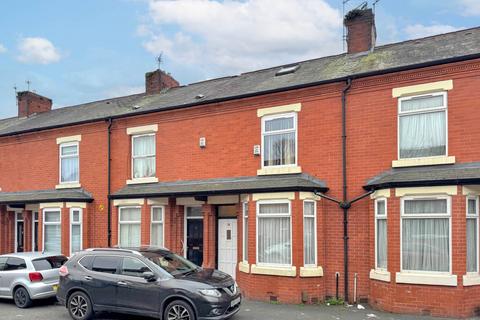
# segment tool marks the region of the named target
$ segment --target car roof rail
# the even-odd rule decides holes
[[[137,251],[128,249],[116,248],[90,248],[85,250],[85,251],[96,252],[94,251],[112,252],[119,252],[130,253],[138,255],[142,255]]]

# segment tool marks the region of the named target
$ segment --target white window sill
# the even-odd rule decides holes
[[[476,273],[474,274],[469,274],[463,275],[463,286],[471,286],[480,285],[480,274]]]
[[[448,286],[457,286],[457,276],[455,275],[444,274],[424,273],[417,273],[397,272],[396,275],[396,283],[417,284],[431,285]]]
[[[386,282],[390,282],[391,280],[391,275],[389,271],[376,269],[371,269],[370,272],[370,279],[372,279]]]
[[[129,180],[126,181],[126,184],[137,184],[150,183],[154,183],[158,182],[158,178],[154,177],[149,177],[147,178],[137,178]]]
[[[437,157],[432,157],[418,158],[404,159],[396,160],[392,161],[392,167],[396,168],[401,167],[424,166],[431,165],[454,164],[456,161],[455,156],[441,156]]]
[[[250,273],[250,267],[249,263],[245,261],[241,261],[240,263],[239,261],[239,271],[245,273]]]
[[[299,166],[274,166],[270,167],[265,167],[261,169],[257,170],[257,175],[267,175],[286,174],[290,174],[301,173],[302,171],[301,167]]]
[[[300,267],[300,277],[322,277],[323,275],[323,268],[320,266],[308,266],[306,267]]]
[[[55,186],[56,189],[63,189],[76,188],[80,188],[81,186],[81,184],[79,183],[62,183]]]
[[[294,266],[288,267],[284,267],[262,266],[258,266],[252,263],[251,268],[251,273],[253,274],[268,275],[280,276],[291,277],[296,277],[296,267]]]

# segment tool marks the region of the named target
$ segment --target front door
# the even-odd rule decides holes
[[[193,218],[187,218],[186,231],[186,258],[194,263],[199,266],[201,266],[203,262],[203,219]]]
[[[236,274],[237,254],[237,219],[218,219],[218,269],[230,275],[235,279]]]
[[[16,230],[16,252],[23,252],[24,250],[24,225],[23,216],[21,213],[17,213]]]

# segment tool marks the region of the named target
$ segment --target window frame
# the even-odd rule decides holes
[[[374,226],[375,237],[374,241],[375,245],[375,252],[374,250],[375,258],[375,270],[383,271],[387,271],[388,269],[388,209],[387,205],[388,201],[386,197],[380,197],[375,199],[374,204],[374,218],[375,228]],[[387,225],[387,264],[385,268],[379,267],[378,264],[378,220],[385,220]],[[377,203],[382,200],[385,204],[385,214],[383,215],[379,215],[378,212],[378,208]]]
[[[118,208],[118,230],[117,235],[118,233],[117,240],[117,244],[121,249],[121,225],[139,224],[140,228],[140,246],[141,244],[141,229],[142,211],[142,207],[140,206],[122,206]],[[125,209],[139,209],[140,211],[140,220],[130,221],[126,222],[122,222],[121,217],[121,211]]]
[[[248,227],[249,212],[248,203],[249,202],[246,201],[242,202],[242,261],[249,263],[248,262],[248,229],[246,233],[246,231],[245,224]]]
[[[452,216],[452,202],[451,196],[445,195],[416,195],[414,196],[407,196],[401,197],[400,206],[400,272],[403,273],[424,274],[447,275],[452,275]],[[403,269],[403,220],[410,218],[448,218],[449,224],[449,272],[437,271],[408,270]],[[404,214],[404,202],[409,200],[447,200],[447,213],[439,214]]]
[[[397,115],[397,159],[400,160],[423,159],[435,158],[440,157],[447,157],[449,153],[448,146],[448,98],[447,91],[437,91],[432,93],[412,95],[398,98]],[[424,157],[400,158],[400,118],[403,116],[423,114],[428,113],[438,112],[443,110],[445,113],[445,136],[446,140],[445,149],[445,155],[439,155]],[[419,98],[426,97],[432,97],[435,96],[443,96],[443,106],[419,111],[401,111],[402,102]]]
[[[288,112],[286,113],[276,114],[270,115],[266,115],[261,118],[261,168],[277,168],[294,167],[298,166],[298,117],[297,112]],[[295,135],[295,161],[293,164],[279,165],[273,165],[265,166],[264,160],[265,156],[265,136],[273,135],[278,134],[285,133],[289,133],[294,131]],[[265,132],[265,122],[268,121],[277,119],[282,118],[288,118],[293,117],[293,129],[278,130],[273,132],[274,133],[269,132],[269,133]]]
[[[291,267],[293,264],[293,246],[292,241],[293,243],[292,228],[292,205],[290,200],[282,199],[276,199],[274,200],[258,200],[256,203],[256,263],[258,266],[273,267]],[[267,263],[259,262],[259,241],[258,237],[259,235],[258,231],[259,221],[262,217],[281,218],[288,217],[290,222],[290,264],[285,264]],[[269,214],[265,215],[260,213],[260,204],[288,204],[289,214],[277,214],[273,215]]]
[[[152,243],[153,225],[156,224],[161,224],[162,228],[162,245],[161,247],[165,248],[165,206],[155,205],[156,206],[151,206],[150,227],[150,245],[154,246],[153,245]],[[162,214],[161,221],[155,220],[153,219],[153,215],[154,209],[159,209],[159,207],[162,211]]]
[[[317,267],[318,265],[318,254],[317,233],[317,203],[315,200],[305,199],[302,204],[303,216],[302,223],[303,227],[302,232],[303,230],[303,263],[304,267]],[[314,264],[306,264],[305,261],[305,239],[304,235],[305,229],[305,218],[312,218],[312,216],[305,216],[305,203],[307,203],[310,202],[314,204],[313,221],[314,219]]]
[[[480,199],[478,195],[470,195],[466,197],[466,219],[475,219],[476,221],[476,270],[474,271],[467,271],[466,274],[469,275],[478,275],[480,271],[479,262],[480,264],[479,245],[480,242],[479,237],[480,233],[479,228],[479,216],[480,218],[479,211],[480,207],[479,203],[479,199]],[[475,200],[475,206],[476,213],[471,215],[468,211],[468,204],[469,200]]]
[[[38,210],[34,210],[33,212],[32,210],[32,252],[36,252],[35,249],[35,237],[37,234],[37,242],[38,240],[38,228],[35,228],[35,224],[38,223],[39,225],[39,214]],[[36,219],[35,217],[35,212],[37,215]],[[37,249],[38,247],[38,242],[37,244]]]
[[[80,161],[79,142],[77,141],[71,141],[73,142],[68,142],[60,143],[59,146],[59,184],[63,185],[64,184],[71,184],[80,183]],[[67,158],[72,158],[74,157],[78,158],[77,159],[78,171],[78,179],[75,181],[62,181],[62,159]],[[72,146],[76,146],[77,151],[76,155],[71,155],[63,156],[62,153],[62,148],[66,147],[70,147]]]
[[[45,235],[46,235],[45,231],[45,227],[48,225],[59,225],[60,227],[60,250],[59,254],[62,254],[62,241],[63,243],[62,234],[62,208],[44,208],[42,211],[42,251],[46,251],[45,248]],[[45,217],[47,212],[58,212],[59,214],[59,221],[57,222],[46,222]]]
[[[73,207],[69,209],[70,221],[70,231],[69,235],[70,245],[69,249],[70,253],[70,256],[73,256],[74,252],[72,252],[72,228],[75,224],[75,226],[80,226],[80,244],[79,251],[83,250],[83,208]],[[73,215],[74,211],[78,211],[79,213],[79,221],[74,223],[73,219]]]
[[[145,179],[152,178],[157,176],[156,159],[156,153],[157,149],[156,144],[156,134],[157,133],[153,132],[151,133],[147,133],[135,134],[131,135],[131,179],[134,180]],[[152,177],[135,177],[134,172],[135,168],[134,167],[134,163],[135,159],[143,158],[144,159],[149,158],[152,157],[156,160],[154,161],[155,165],[155,175]],[[134,140],[137,138],[145,137],[146,136],[153,136],[154,138],[153,145],[154,149],[154,153],[152,154],[139,156],[135,156],[134,153]]]

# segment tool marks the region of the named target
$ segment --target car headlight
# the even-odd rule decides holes
[[[203,289],[199,290],[200,293],[206,296],[213,297],[221,297],[221,293],[216,289]]]

